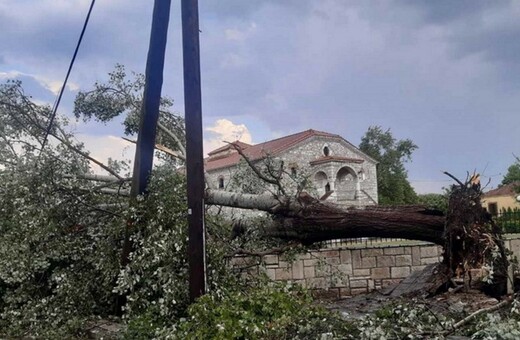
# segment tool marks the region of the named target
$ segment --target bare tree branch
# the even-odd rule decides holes
[[[160,122],[158,122],[157,126],[162,131],[176,142],[178,146],[180,154],[177,157],[183,160],[185,160],[186,154],[186,150],[183,144],[179,138],[171,131],[167,128]]]
[[[186,160],[184,155],[177,151],[175,151],[161,144],[155,144],[154,148],[165,153],[175,158],[177,158],[183,161],[185,161]],[[121,137],[122,139],[131,143],[136,144],[136,141],[130,139],[125,137]]]
[[[464,183],[463,183],[457,178],[448,172],[446,171],[443,172],[443,173],[448,176],[454,180],[461,186],[465,186]]]
[[[460,328],[473,320],[473,319],[482,314],[496,311],[509,305],[514,301],[514,298],[511,296],[505,300],[493,306],[486,308],[481,309],[476,311],[463,319],[456,323],[452,326],[451,330],[445,332],[443,335],[447,335],[452,333],[456,330]]]
[[[81,156],[87,159],[96,164],[106,171],[119,179],[123,178],[116,172],[101,162],[97,160],[75,146],[71,142],[62,128],[55,124],[54,127],[60,132],[61,136],[51,130],[49,134],[65,145],[66,147],[75,152]],[[30,124],[43,132],[47,132],[47,129],[43,126],[30,115],[19,107],[15,105],[5,102],[0,102],[1,105],[5,105],[11,108],[16,110],[19,114],[23,115],[28,121],[29,119]],[[34,110],[37,110],[38,108],[35,104],[27,100],[25,96],[22,97],[23,102]],[[20,121],[16,114],[11,114],[10,116],[23,126],[27,124],[22,121]],[[38,137],[33,135],[30,131],[27,132],[39,141]]]
[[[285,196],[286,194],[285,190],[283,186],[280,181],[280,177],[276,178],[276,177],[272,175],[271,170],[268,165],[267,168],[270,173],[272,178],[265,176],[259,168],[251,161],[247,155],[245,155],[241,148],[235,143],[225,142],[232,146],[242,157],[253,171],[259,178],[267,183],[275,185],[279,190],[281,194]]]
[[[114,183],[127,182],[132,180],[132,178],[131,177],[119,179],[115,177],[111,176],[107,176],[92,174],[84,173],[86,174],[78,174],[74,175],[68,174],[63,175],[64,178],[77,178],[101,182]]]

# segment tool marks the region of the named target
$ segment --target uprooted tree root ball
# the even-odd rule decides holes
[[[446,220],[444,254],[444,263],[450,270],[453,275],[464,278],[465,286],[471,285],[472,277],[472,270],[488,270],[493,279],[484,288],[488,293],[498,297],[506,292],[509,262],[500,229],[490,216],[482,207],[480,200],[481,195],[480,184],[471,176],[465,183],[458,181],[458,185],[454,185],[451,192]]]

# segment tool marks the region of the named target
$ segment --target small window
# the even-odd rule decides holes
[[[330,154],[330,150],[328,146],[325,146],[323,149],[323,153],[325,156],[329,156]]]
[[[220,189],[224,189],[224,178],[222,177],[221,176],[218,180],[218,188]]]
[[[488,203],[488,211],[491,215],[496,216],[498,215],[498,207],[497,203]]]
[[[296,166],[295,168],[294,166],[290,168],[291,174],[292,176],[296,176],[297,175],[297,171]]]
[[[327,183],[325,186],[325,192],[327,193],[331,191],[331,188],[330,183]]]

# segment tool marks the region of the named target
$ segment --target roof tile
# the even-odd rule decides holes
[[[515,195],[516,191],[514,190],[518,187],[520,187],[520,181],[516,182],[514,182],[497,188],[484,193],[483,197],[504,196],[511,196]]]
[[[270,155],[275,155],[286,150],[304,140],[311,137],[316,136],[339,138],[343,139],[340,135],[309,129],[305,131],[247,147],[242,149],[244,154],[252,161],[262,159]],[[239,163],[241,157],[237,152],[233,152],[226,157],[209,157],[205,159],[205,170],[208,171],[231,166]],[[208,153],[209,156],[214,155],[226,150],[232,146],[227,144],[225,147],[220,148]]]

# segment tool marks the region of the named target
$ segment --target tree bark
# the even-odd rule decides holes
[[[268,212],[272,215],[272,222],[262,227],[266,236],[279,238],[287,240],[296,240],[306,244],[334,239],[372,237],[399,238],[432,242],[440,245],[444,244],[443,232],[445,223],[445,219],[439,211],[427,209],[420,206],[345,208],[330,204],[326,204],[305,194],[300,195],[297,199],[279,198],[266,194],[258,195],[244,194],[213,190],[207,190],[206,195],[206,204],[248,209],[255,209]]]
[[[509,263],[499,227],[483,209],[480,202],[481,194],[479,176],[474,175],[464,183],[447,173],[445,173],[457,181],[458,185],[452,185],[447,216],[443,215],[440,211],[427,209],[421,206],[407,206],[385,207],[374,206],[359,208],[354,207],[346,208],[317,200],[304,193],[295,198],[266,195],[254,195],[210,190],[206,191],[206,203],[231,207],[262,210],[271,214],[272,220],[263,227],[264,236],[296,241],[306,244],[333,239],[373,237],[395,238],[427,241],[443,246],[443,262],[421,277],[423,286],[428,285],[428,293],[433,294],[439,289],[447,287],[452,276],[471,280],[471,271],[486,266],[493,268],[493,284],[481,287],[485,292],[494,296],[499,296],[504,293],[508,278],[507,273]],[[409,286],[417,286],[417,283],[403,283]],[[410,291],[410,287],[406,287],[399,291]]]

